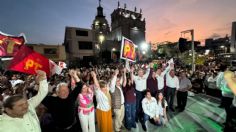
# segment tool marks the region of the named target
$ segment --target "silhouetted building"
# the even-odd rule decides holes
[[[223,53],[228,53],[230,49],[230,39],[227,34],[224,38],[213,39],[211,38],[205,40],[205,48],[210,50],[214,53],[216,54]]]
[[[110,30],[108,22],[105,17],[103,13],[103,7],[101,5],[101,1],[99,0],[99,6],[97,8],[97,14],[94,21],[93,20],[92,29],[94,30],[95,34],[95,40],[100,41],[101,41],[99,37],[101,37],[102,34],[104,38],[103,42],[106,38],[107,40],[107,36],[110,32]]]
[[[231,37],[231,41],[230,52],[232,53],[236,53],[236,22],[233,22],[232,25]]]
[[[136,45],[140,46],[142,43],[146,42],[145,39],[145,29],[146,31],[145,24],[146,24],[145,20],[142,15],[142,9],[140,9],[140,12],[137,12],[136,6],[134,10],[135,11],[131,11],[126,8],[126,4],[125,3],[124,8],[121,8],[119,3],[118,1],[118,5],[117,9],[114,10],[111,15],[111,40],[114,40],[121,41],[122,36],[123,36],[133,41]]]

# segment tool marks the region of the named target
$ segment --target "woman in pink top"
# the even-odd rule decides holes
[[[94,109],[93,98],[94,94],[90,87],[85,84],[84,84],[80,94],[78,96],[78,102],[79,104],[78,109],[78,113],[80,122],[83,132],[95,132],[95,120]]]

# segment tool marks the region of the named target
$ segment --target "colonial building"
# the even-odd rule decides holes
[[[143,19],[142,10],[141,8],[139,12],[137,12],[137,8],[135,7],[134,11],[128,10],[125,3],[124,8],[121,8],[119,3],[118,1],[118,5],[117,9],[114,10],[111,15],[111,40],[114,40],[121,41],[122,36],[123,36],[131,40],[137,45],[140,47],[142,43],[146,42],[145,39],[145,29],[146,31],[145,25],[146,23],[144,17]]]
[[[67,62],[73,62],[83,60],[82,62],[90,62],[99,63],[105,62],[107,63],[118,60],[120,54],[121,42],[122,36],[123,36],[131,40],[140,47],[142,43],[145,43],[145,20],[142,15],[142,11],[141,8],[139,13],[136,8],[132,11],[128,10],[125,4],[124,8],[120,8],[120,4],[118,1],[118,6],[111,15],[111,29],[108,22],[103,12],[103,8],[101,5],[101,0],[99,0],[99,4],[97,8],[97,14],[94,19],[91,26],[92,29],[88,29],[73,27],[66,27],[65,31],[65,35],[64,44],[66,49],[67,57]]]

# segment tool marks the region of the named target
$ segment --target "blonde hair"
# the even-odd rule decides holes
[[[107,86],[107,82],[103,80],[100,80],[99,83],[100,88],[105,88]]]

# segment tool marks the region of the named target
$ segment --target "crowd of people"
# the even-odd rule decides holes
[[[225,131],[229,131],[235,130],[235,117],[232,111],[236,108],[235,88],[233,72],[228,72],[226,65],[218,65],[214,64],[203,67],[198,67],[194,73],[187,69],[179,66],[170,61],[162,61],[156,63],[151,62],[143,64],[136,64],[124,63],[75,68],[64,69],[60,75],[56,74],[50,77],[46,76],[45,72],[38,70],[36,76],[8,71],[1,72],[0,79],[0,109],[0,132],[11,132],[15,131],[24,132],[74,132],[78,131],[89,132],[93,132],[97,131],[102,132],[118,132],[125,129],[130,130],[137,127],[137,122],[140,122],[144,131],[147,131],[147,121],[158,127],[162,127],[168,123],[168,112],[184,112],[187,102],[187,98],[189,91],[196,93],[205,93],[207,94],[220,92],[222,96],[222,101],[221,106],[225,108],[226,114]],[[177,98],[177,107],[174,106],[175,95]]]

